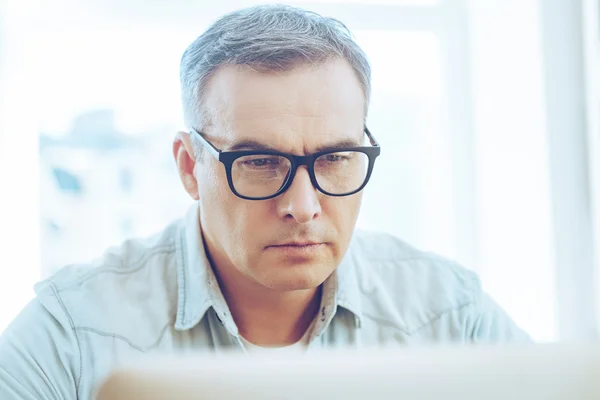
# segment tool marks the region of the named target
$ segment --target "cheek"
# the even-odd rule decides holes
[[[222,210],[228,207],[227,202],[231,201],[229,198],[227,191],[229,191],[225,174],[221,165],[212,161],[205,160],[204,163],[198,163],[195,173],[198,183],[198,187],[201,209],[203,217],[211,217],[216,214],[223,215]]]
[[[235,228],[230,222],[235,219],[236,208],[231,204],[234,200],[231,196],[222,164],[206,160],[205,159],[204,164],[199,165],[196,174],[198,185],[200,211],[202,224],[206,231],[210,233],[214,240],[224,246],[228,242],[227,233],[231,233]],[[225,227],[230,227],[230,229],[225,229]]]
[[[339,233],[345,236],[350,236],[352,232],[358,216],[362,199],[362,193],[357,194],[352,196],[335,198],[336,197],[328,197],[324,199],[324,204],[322,203],[323,210],[327,215],[329,221],[334,225],[335,225]]]
[[[257,227],[265,226],[268,210],[268,202],[247,201],[239,198],[231,193],[222,164],[208,167],[206,171],[200,171],[198,175],[200,202],[200,208],[203,224],[213,235],[215,239],[228,254],[249,257],[255,247],[254,243],[259,243],[264,234]]]

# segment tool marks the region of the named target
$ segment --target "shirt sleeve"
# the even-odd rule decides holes
[[[470,319],[472,322],[468,328],[467,334],[470,335],[470,341],[474,343],[513,343],[520,344],[533,343],[528,334],[516,325],[516,324],[496,302],[487,294],[479,290],[472,308],[472,314]]]
[[[77,380],[80,375],[80,352],[77,340],[68,315],[57,298],[53,296],[44,300],[44,304],[37,298],[28,304],[0,336],[0,399],[5,400],[29,399],[34,400],[59,399],[64,400],[77,399]],[[47,306],[53,309],[52,314]]]

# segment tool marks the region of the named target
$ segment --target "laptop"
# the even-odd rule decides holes
[[[456,347],[372,349],[321,352],[308,354],[256,356],[241,354],[166,356],[150,356],[115,371],[103,382],[98,391],[98,400],[223,399],[439,399],[479,400],[484,399],[570,399],[600,399],[600,346],[531,345],[515,347]]]

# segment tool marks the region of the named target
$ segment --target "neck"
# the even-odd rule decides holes
[[[299,341],[307,330],[317,314],[320,306],[321,294],[321,288],[289,292],[263,291],[258,290],[244,291],[223,281],[220,285],[234,319],[242,336],[251,343],[261,346],[274,347],[290,345]]]

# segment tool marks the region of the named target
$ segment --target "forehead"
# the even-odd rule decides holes
[[[334,59],[320,65],[302,66],[283,72],[259,72],[246,67],[229,65],[220,68],[211,79],[204,97],[204,104],[208,112],[211,125],[207,132],[208,136],[224,149],[240,140],[255,140],[284,151],[304,152],[331,142],[354,138],[361,139],[363,131],[365,102],[363,91],[354,72],[345,60]]]

